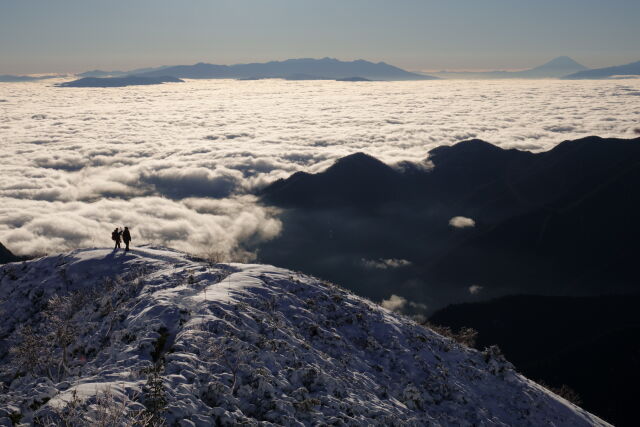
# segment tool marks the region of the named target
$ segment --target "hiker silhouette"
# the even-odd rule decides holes
[[[122,232],[117,228],[115,228],[111,236],[112,238],[115,242],[114,250],[121,247],[121,236]]]
[[[130,250],[129,249],[129,244],[131,240],[131,236],[128,227],[125,227],[123,232],[122,233],[122,237],[125,244],[126,245],[125,250],[126,251]]]

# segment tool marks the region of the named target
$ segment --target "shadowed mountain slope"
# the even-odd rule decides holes
[[[566,75],[568,73],[588,70],[588,68],[567,56],[562,56],[553,59],[546,63],[532,69],[518,72],[514,72],[514,74],[520,77],[526,77],[530,78],[539,77],[557,77]]]
[[[181,78],[204,79],[226,78],[241,79],[279,78],[296,80],[331,79],[342,79],[356,76],[372,80],[424,80],[435,78],[412,73],[382,62],[376,63],[362,60],[348,61],[341,61],[331,58],[316,59],[304,58],[302,59],[291,59],[284,61],[275,61],[264,63],[239,64],[230,66],[202,63],[169,67],[163,69],[141,74],[147,76],[153,76],[168,75]]]
[[[367,206],[384,202],[393,197],[394,193],[402,183],[402,174],[384,163],[364,153],[355,153],[338,160],[322,174],[310,174],[303,172],[297,172],[287,179],[277,181],[266,190],[265,195],[271,200],[279,204],[310,208],[322,208],[343,205],[347,203]]]
[[[617,76],[640,76],[640,61],[631,63],[619,66],[608,67],[577,72],[565,76],[564,79],[602,79]]]
[[[542,282],[550,293],[563,295],[621,292],[635,289],[632,271],[634,247],[640,236],[640,225],[636,220],[640,207],[640,195],[636,190],[640,184],[640,145],[639,141],[612,140],[604,141],[592,137],[573,142],[564,142],[549,152],[539,154],[539,159],[513,187],[530,207],[503,221],[492,224],[442,257],[430,267],[431,278],[458,286],[467,283],[486,284],[504,293],[515,281],[534,290]]]
[[[547,63],[531,69],[519,71],[497,71],[475,72],[447,72],[445,71],[433,74],[447,78],[462,78],[485,79],[525,78],[529,79],[534,78],[557,78],[581,71],[588,70],[588,68],[581,64],[566,56],[562,56],[553,59]]]
[[[563,425],[588,426],[609,424],[516,373],[495,347],[477,352],[331,284],[294,271],[258,264],[213,264],[170,249],[143,246],[125,253],[108,249],[84,249],[27,262],[17,271],[11,265],[0,268],[0,400],[0,424],[11,424],[9,416],[33,425],[49,418],[52,425],[119,425],[132,425],[144,407],[168,425],[373,425],[398,426],[451,425]]]
[[[93,70],[77,74],[78,77],[120,77],[130,75],[137,75],[142,73],[153,72],[161,70],[167,68],[167,66],[161,66],[159,67],[154,67],[140,68],[128,71],[121,71],[115,70],[111,71],[97,70]]]
[[[640,318],[636,315],[640,301],[640,295],[586,297],[510,296],[479,303],[471,303],[448,306],[434,314],[429,320],[435,324],[448,326],[455,330],[464,327],[472,327],[479,332],[477,344],[481,347],[497,344],[520,371],[526,375],[556,387],[566,384],[578,393],[585,407],[616,425],[625,426],[637,425],[637,417],[634,401],[635,385],[640,379]]]
[[[10,251],[1,243],[0,244],[0,264],[2,264],[19,261],[23,258],[21,258],[15,255]]]
[[[283,214],[284,228],[282,235],[262,246],[262,260],[312,272],[342,283],[378,301],[396,293],[433,309],[448,303],[478,299],[469,292],[470,286],[481,286],[483,298],[518,293],[569,295],[630,292],[638,290],[633,256],[640,233],[639,213],[640,197],[636,190],[640,184],[640,139],[629,140],[588,137],[579,140],[563,142],[548,152],[534,153],[516,150],[505,150],[479,140],[466,141],[449,147],[438,147],[429,152],[430,168],[405,162],[392,168],[364,154],[348,156],[324,172],[314,175],[298,173],[263,190],[261,197],[267,203],[286,208]],[[366,260],[403,259],[402,268],[373,269]],[[463,229],[450,225],[449,220],[459,216],[472,219],[474,226]],[[397,284],[393,289],[388,286],[390,280]]]
[[[168,82],[184,82],[181,79],[167,76],[157,77],[151,77],[131,75],[130,76],[120,77],[87,77],[72,81],[58,84],[57,87],[97,87],[101,88],[112,87],[122,87],[140,85],[153,85],[162,84]]]

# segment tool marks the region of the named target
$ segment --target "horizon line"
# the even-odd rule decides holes
[[[417,69],[403,68],[388,61],[382,60],[377,61],[373,60],[365,59],[361,57],[352,59],[341,59],[337,57],[328,56],[320,57],[310,57],[306,56],[296,57],[291,57],[284,59],[274,59],[259,61],[249,61],[229,63],[197,61],[193,63],[179,63],[173,64],[130,66],[119,69],[108,69],[97,66],[88,67],[81,71],[50,72],[45,71],[34,73],[13,73],[0,71],[0,75],[30,76],[35,77],[49,75],[63,76],[68,75],[75,75],[86,72],[95,71],[108,71],[126,72],[144,68],[176,67],[177,66],[191,66],[199,64],[216,65],[232,67],[234,66],[252,64],[264,64],[274,62],[284,62],[292,60],[322,60],[326,59],[335,60],[341,62],[351,62],[364,61],[376,64],[385,64],[400,68],[406,71],[416,73],[472,73],[495,72],[512,72],[525,71],[558,58],[565,57],[572,58],[568,55],[560,55],[552,58],[543,63],[533,64],[526,68],[480,68],[476,69],[472,68],[450,68],[428,69]],[[617,63],[601,67],[594,68],[592,69],[604,68],[626,64],[621,64]]]

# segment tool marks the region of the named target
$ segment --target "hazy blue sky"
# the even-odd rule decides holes
[[[114,69],[195,62],[232,63],[301,57],[335,57],[342,59],[382,60],[411,70],[462,69],[515,69],[533,66],[559,55],[568,55],[590,67],[605,66],[640,60],[640,0],[190,0],[178,1],[156,0],[0,0],[0,73],[28,73],[82,71],[95,68]]]

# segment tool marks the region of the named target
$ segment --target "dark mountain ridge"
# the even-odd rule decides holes
[[[1,243],[0,244],[0,264],[4,264],[7,263],[20,261],[24,259],[15,255]]]
[[[367,191],[367,182],[390,189],[419,203],[452,202],[460,203],[472,194],[481,195],[484,201],[507,198],[514,209],[548,203],[570,190],[582,192],[593,191],[636,164],[640,155],[640,138],[627,140],[611,138],[607,139],[593,136],[576,140],[562,142],[547,152],[535,153],[513,149],[506,150],[477,139],[464,141],[451,146],[441,146],[430,150],[427,158],[433,168],[410,167],[394,168],[364,153],[356,153],[340,159],[325,171],[317,174],[299,172],[286,179],[280,179],[262,191],[262,196],[267,200],[284,206],[303,207],[315,207],[324,206],[328,203],[344,206],[357,204],[352,198],[354,192]],[[478,209],[473,201],[466,201],[470,208]],[[380,198],[382,204],[386,199]]]
[[[441,146],[430,150],[427,159],[434,167],[428,168],[406,165],[402,168],[393,168],[364,153],[357,153],[338,160],[333,166],[318,174],[296,173],[290,178],[278,180],[262,191],[265,200],[284,206],[303,207],[357,206],[354,194],[366,191],[375,183],[376,191],[392,191],[407,201],[429,205],[440,203],[472,210],[487,209],[488,204],[497,203],[496,211],[506,209],[505,204],[512,211],[550,202],[575,187],[581,192],[596,188],[622,171],[625,165],[633,165],[640,153],[640,138],[629,140],[586,137],[578,140],[562,142],[549,151],[540,153],[510,149],[506,150],[479,139],[464,141],[451,146]],[[374,195],[370,202],[384,203],[388,198]]]
[[[350,285],[357,291],[376,299],[387,298],[392,292],[409,297],[434,309],[447,303],[478,299],[468,291],[473,284],[482,287],[482,298],[522,292],[555,295],[585,295],[634,292],[638,289],[633,259],[636,243],[640,238],[640,226],[635,219],[640,213],[640,194],[636,190],[640,184],[640,138],[627,140],[588,137],[573,141],[564,141],[550,151],[539,153],[502,149],[480,140],[473,140],[431,150],[428,157],[432,168],[404,165],[392,167],[362,153],[345,157],[324,172],[317,174],[298,173],[276,182],[261,192],[263,202],[284,208],[284,230],[281,236],[263,246],[263,261],[301,269]],[[363,270],[362,259],[400,259],[409,260],[405,268],[373,271],[367,284],[362,283]],[[476,226],[460,229],[450,225],[448,220],[457,216],[471,218]],[[387,284],[391,280],[400,284],[392,291]]]
[[[451,283],[490,283],[493,288],[506,290],[514,280],[534,288],[543,281],[549,292],[559,295],[623,292],[633,289],[632,258],[635,243],[640,237],[640,226],[635,222],[640,206],[640,196],[635,190],[640,183],[640,145],[637,140],[605,140],[587,138],[573,143],[563,143],[548,152],[537,155],[539,159],[511,187],[521,200],[526,201],[526,209],[515,209],[509,217],[493,224],[435,261],[429,269],[433,278]]]
[[[349,203],[377,204],[388,199],[393,191],[402,185],[402,174],[375,158],[363,153],[356,153],[337,160],[331,167],[320,174],[310,174],[303,172],[297,172],[289,178],[276,181],[265,190],[264,196],[272,201],[277,201],[283,205],[291,204],[310,208],[319,207],[337,206]]]

